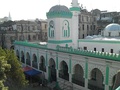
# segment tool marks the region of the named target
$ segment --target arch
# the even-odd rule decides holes
[[[20,55],[18,50],[16,50],[16,55],[19,61],[20,58]]]
[[[9,48],[12,50],[14,50],[14,45],[13,45]]]
[[[56,66],[55,61],[53,58],[50,58],[49,62],[49,66],[55,67]]]
[[[117,73],[118,70],[112,70],[112,71],[109,76],[109,85],[112,86],[113,86],[113,78]]]
[[[26,63],[27,65],[31,65],[30,55],[27,51],[26,56]]]
[[[83,75],[84,77],[84,71],[82,67],[78,64],[76,64],[73,69],[72,82],[78,85],[83,86],[84,86],[84,80]]]
[[[33,53],[33,58],[32,65],[34,68],[38,68],[37,60],[37,56],[34,54]]]
[[[69,37],[70,36],[70,32],[69,21],[68,20],[64,20],[62,24],[62,33],[63,35],[61,36],[65,37]]]
[[[41,56],[40,58],[39,69],[45,72],[46,72],[45,60],[44,56]]]
[[[59,77],[69,81],[69,78],[68,67],[67,63],[65,61],[61,61],[60,64]]]
[[[103,86],[104,77],[101,71],[102,70],[97,69],[99,68],[95,68],[91,70],[93,71],[90,72],[90,80],[88,81],[88,85],[89,89],[95,90],[93,89],[100,90],[104,90],[104,84]]]
[[[54,21],[52,19],[49,23],[49,30],[48,34],[49,32],[49,37],[52,38],[56,35],[54,35],[55,29]]]
[[[93,65],[89,67],[88,70],[88,79],[91,79],[91,71],[95,68],[99,69],[104,77],[105,77],[105,68],[97,65]]]
[[[119,87],[120,83],[120,71],[118,71],[117,74],[114,75],[112,81],[112,90],[114,90]]]
[[[56,81],[56,69],[55,66],[56,68],[55,60],[52,58],[50,58],[49,63],[49,74],[50,82]]]
[[[21,62],[24,63],[25,63],[25,60],[24,53],[25,52],[21,51]]]
[[[111,86],[113,89],[114,85],[116,78],[116,74],[115,74],[112,79],[112,86]]]

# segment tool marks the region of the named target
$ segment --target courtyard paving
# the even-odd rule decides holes
[[[29,86],[21,90],[51,90],[47,87],[39,86],[31,87],[33,86]]]

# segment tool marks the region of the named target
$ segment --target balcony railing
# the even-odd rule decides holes
[[[59,70],[59,77],[61,78],[69,81],[69,74],[67,73],[63,73],[64,71],[63,70]]]

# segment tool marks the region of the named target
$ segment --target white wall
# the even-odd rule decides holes
[[[96,49],[96,51],[100,51],[101,53],[102,49],[103,48],[104,48],[104,52],[109,52],[110,54],[110,50],[113,49],[113,52],[119,54],[120,48],[120,44],[118,43],[114,43],[110,42],[112,43],[108,43],[94,42],[79,42],[79,46],[77,47],[84,49],[84,47],[87,47],[87,50],[92,50],[93,52],[95,47]],[[107,42],[107,41],[106,40],[106,42]]]

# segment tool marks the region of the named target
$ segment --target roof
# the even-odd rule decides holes
[[[66,6],[62,5],[56,5],[52,7],[49,11],[50,12],[62,12],[60,11],[65,12],[70,12],[70,11]]]
[[[46,13],[48,19],[49,18],[57,18],[55,17],[59,18],[57,17],[68,18],[72,18],[72,12],[70,12],[70,11],[66,6],[62,5],[58,5],[51,7],[51,8],[47,14]]]
[[[116,23],[113,23],[108,25],[103,29],[106,31],[120,31],[120,25]]]

